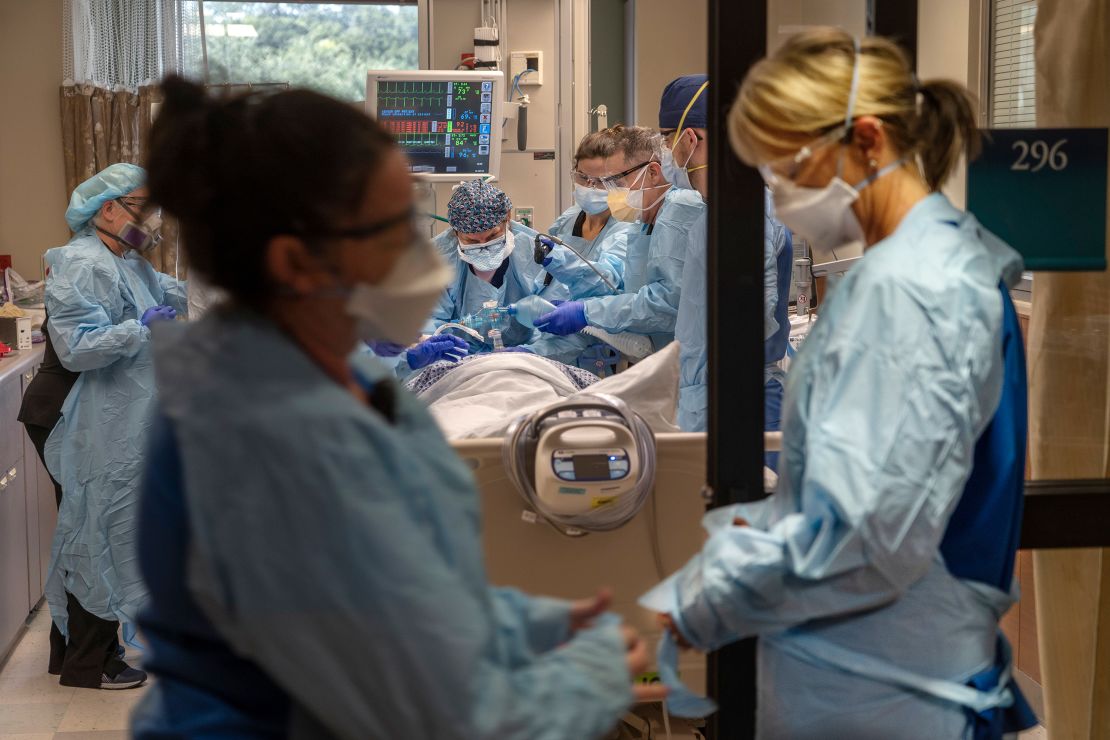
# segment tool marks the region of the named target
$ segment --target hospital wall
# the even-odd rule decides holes
[[[517,121],[509,121],[503,129],[504,141],[499,185],[511,196],[515,207],[530,206],[534,208],[536,225],[547,228],[558,214],[558,177],[569,178],[569,173],[557,173],[557,161],[554,157],[557,143],[559,74],[557,36],[557,4],[551,0],[513,0],[507,4],[508,40],[512,50],[542,51],[544,60],[543,85],[522,87],[531,98],[528,113],[528,147],[526,152],[517,151]],[[470,0],[429,0],[432,41],[429,60],[431,69],[451,69],[459,63],[461,52],[473,52],[473,29],[480,25],[479,3]],[[451,185],[438,185],[436,189],[437,213],[446,216],[446,205],[451,193]],[[504,68],[508,70],[508,59],[504,59]]]
[[[662,91],[668,82],[681,75],[707,72],[708,56],[707,44],[708,6],[707,0],[635,0],[635,44],[636,124],[654,127],[658,126],[659,103]]]
[[[63,244],[70,235],[63,218],[66,201],[61,135],[59,89],[62,76],[62,0],[4,1],[0,5],[0,94],[4,102],[0,120],[0,254],[11,254],[15,270],[29,279],[41,277],[41,255],[46,249]]]
[[[966,85],[972,84],[973,71],[970,51],[971,31],[971,12],[972,0],[931,0],[919,4],[918,19],[918,77],[922,80],[937,78],[951,79]],[[966,203],[966,165],[962,165],[942,191],[961,209]]]

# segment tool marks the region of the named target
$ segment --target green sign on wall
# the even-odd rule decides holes
[[[982,155],[968,167],[968,209],[986,227],[1023,254],[1026,269],[1037,271],[1101,271],[1106,269],[1108,129],[1081,128],[1077,129],[987,129]]]

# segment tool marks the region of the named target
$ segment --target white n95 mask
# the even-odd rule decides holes
[[[608,195],[605,190],[585,187],[576,183],[574,186],[574,198],[576,203],[583,211],[589,215],[598,215],[608,210],[609,206],[608,201]]]
[[[776,218],[810,245],[813,252],[813,263],[817,264],[837,259],[836,253],[840,248],[863,241],[864,236],[862,228],[851,206],[859,198],[859,192],[839,177],[835,177],[823,188],[800,187],[786,180],[776,183],[773,193]]]
[[[377,284],[358,283],[351,291],[346,307],[347,313],[357,320],[357,334],[364,341],[383,340],[406,345],[415,341],[441,295],[451,280],[452,273],[429,240],[421,239],[400,257],[384,280]]]
[[[900,158],[872,174],[854,187],[837,175],[823,188],[803,187],[784,179],[776,181],[773,191],[776,217],[786,226],[805,240],[813,251],[813,263],[817,264],[858,255],[860,246],[864,243],[863,229],[852,207],[863,189],[879,178],[899,168],[906,161]]]

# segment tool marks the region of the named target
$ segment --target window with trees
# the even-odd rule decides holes
[[[361,101],[365,96],[366,72],[371,69],[419,69],[418,7],[415,1],[322,3],[308,2],[228,2],[208,0],[202,4],[207,83],[215,85],[282,83],[315,89],[344,100]]]

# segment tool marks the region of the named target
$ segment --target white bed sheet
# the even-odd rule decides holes
[[[526,353],[496,353],[472,359],[442,378],[420,396],[428,405],[436,421],[450,440],[503,436],[514,419],[562,399],[581,393],[607,393],[621,398],[658,433],[680,431],[674,424],[677,406],[679,370],[679,344],[673,343],[627,370],[579,391],[567,377],[542,358]]]

